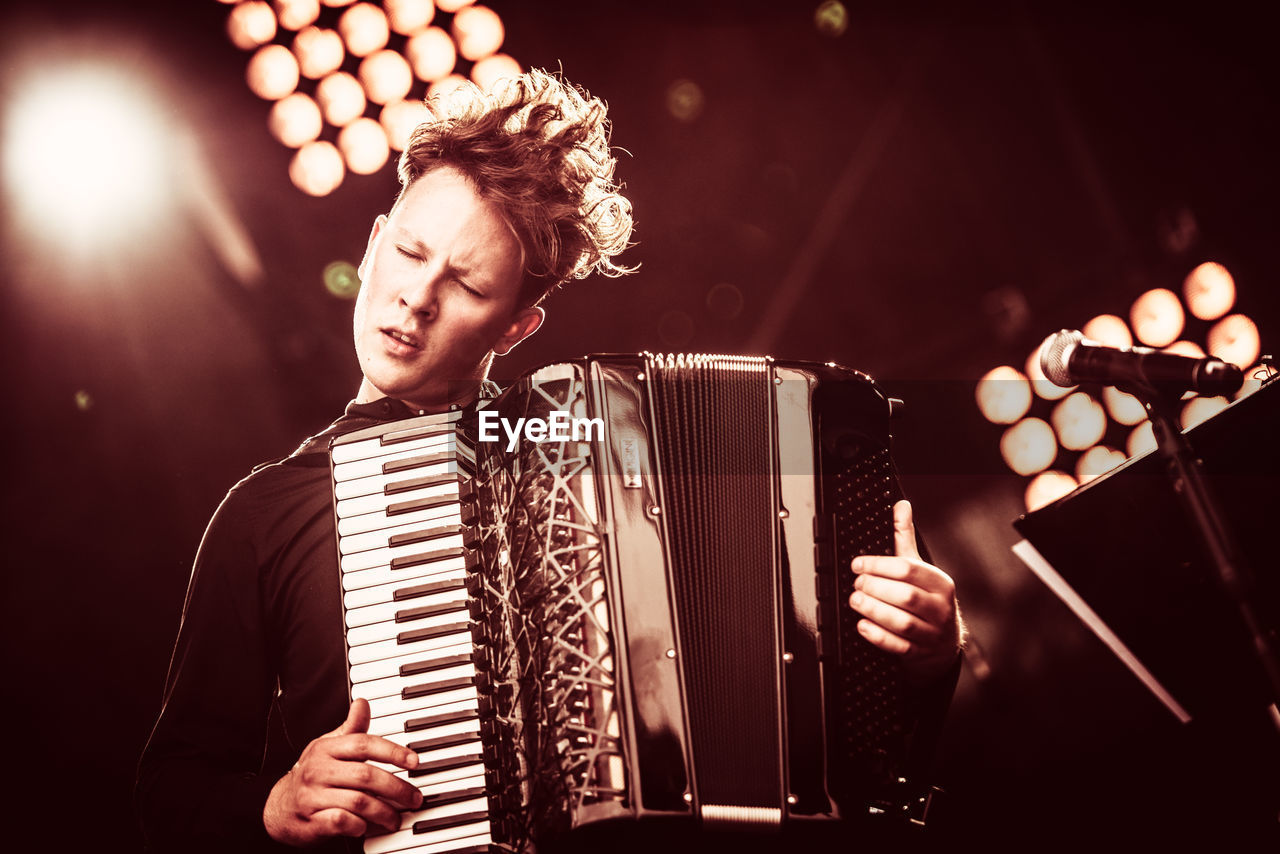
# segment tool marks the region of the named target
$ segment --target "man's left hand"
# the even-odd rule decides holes
[[[921,559],[917,546],[910,502],[903,500],[895,504],[893,510],[895,545],[895,556],[861,556],[853,560],[852,567],[857,576],[849,605],[865,617],[857,623],[858,632],[874,646],[901,656],[908,675],[913,681],[926,682],[942,676],[954,664],[962,640],[953,580],[943,571]]]

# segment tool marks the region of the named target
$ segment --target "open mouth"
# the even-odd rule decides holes
[[[385,328],[380,331],[393,341],[404,346],[416,349],[421,349],[421,345],[417,338],[394,328]]]

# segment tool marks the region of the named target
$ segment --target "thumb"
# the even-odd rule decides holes
[[[908,500],[900,500],[893,505],[893,517],[895,548],[895,555],[910,559],[920,559],[916,538],[911,505]]]
[[[339,727],[331,732],[330,735],[342,735],[367,732],[371,717],[370,708],[367,700],[363,698],[358,698],[351,703],[347,717]]]

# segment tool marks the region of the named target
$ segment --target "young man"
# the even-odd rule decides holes
[[[233,488],[213,517],[197,555],[161,713],[140,765],[137,798],[150,844],[173,850],[272,850],[281,845],[330,844],[398,827],[401,811],[420,806],[418,790],[369,761],[415,768],[416,753],[366,732],[370,712],[364,699],[348,704],[341,601],[335,553],[327,449],[330,437],[376,423],[470,403],[486,391],[489,364],[537,330],[544,316],[539,303],[557,285],[597,270],[610,276],[628,272],[611,260],[628,245],[631,208],[614,183],[604,104],[536,70],[489,96],[468,89],[433,108],[436,116],[417,130],[399,165],[403,189],[389,214],[376,220],[361,268],[362,289],[355,308],[355,346],[363,377],[357,397],[339,420],[280,463],[260,467]],[[898,556],[863,558],[854,606],[868,618],[859,623],[869,641],[904,656],[914,675],[927,682],[950,670],[957,656],[958,632],[951,580],[917,556],[908,505],[897,507]]]

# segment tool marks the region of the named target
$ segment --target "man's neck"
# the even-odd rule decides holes
[[[482,377],[469,384],[457,383],[458,392],[453,398],[443,394],[443,400],[439,398],[423,400],[400,399],[408,408],[419,414],[434,414],[448,411],[454,406],[467,406],[477,399],[481,385],[485,381]],[[356,403],[367,403],[389,397],[363,377],[355,399]]]

